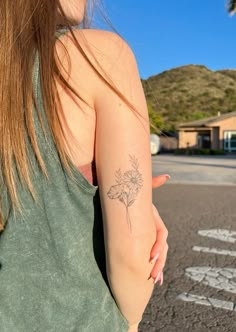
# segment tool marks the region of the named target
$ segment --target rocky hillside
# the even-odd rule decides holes
[[[142,80],[144,90],[150,110],[155,112],[160,115],[162,124],[161,127],[162,130],[173,130],[181,123],[215,115],[219,112],[224,113],[236,110],[236,70],[226,70],[214,71],[210,70],[204,66],[198,65],[187,65],[162,72],[161,74],[151,77],[146,80]]]

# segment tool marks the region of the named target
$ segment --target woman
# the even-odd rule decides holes
[[[136,331],[153,289],[152,277],[161,284],[163,279],[162,273],[167,255],[166,229],[156,210],[152,206],[152,187],[148,116],[144,97],[134,57],[128,45],[117,35],[109,32],[74,28],[85,18],[86,0],[37,0],[0,0],[1,23],[0,38],[1,43],[0,62],[0,90],[1,224],[3,229],[0,239],[0,320],[1,332],[70,332],[127,332]],[[166,181],[164,176],[156,181]]]

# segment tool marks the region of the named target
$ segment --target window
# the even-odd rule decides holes
[[[236,131],[224,131],[224,150],[228,151],[229,152],[236,151]]]
[[[199,148],[208,149],[212,148],[211,147],[210,132],[207,132],[201,133],[199,131],[197,139],[198,145]]]

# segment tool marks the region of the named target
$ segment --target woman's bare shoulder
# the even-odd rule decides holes
[[[80,46],[80,51],[76,46],[69,32],[60,38],[69,53],[72,64],[72,68],[74,68],[74,73],[79,73],[77,80],[78,80],[89,89],[91,95],[96,99],[97,94],[102,95],[101,92],[110,94],[111,91],[100,77],[102,76],[122,93],[125,95],[128,93],[131,81],[135,80],[139,80],[138,74],[138,70],[135,57],[130,47],[126,41],[116,33],[104,30],[88,29],[75,29],[73,32]],[[96,74],[93,68],[96,68]],[[89,61],[85,59],[84,54],[86,57]]]
[[[127,43],[121,36],[114,32],[104,30],[92,29],[82,29],[80,30],[75,30],[75,35],[79,42],[83,44],[88,43],[93,47],[96,47],[98,51],[99,50],[107,50],[115,52],[121,48],[121,47],[125,47],[129,48],[128,44]]]
[[[117,33],[109,31],[92,29],[83,29],[75,31],[75,35],[77,39],[81,46],[85,49],[87,54],[91,54],[91,56],[98,60],[99,64],[103,66],[105,70],[109,70],[109,66],[113,68],[115,63],[116,66],[120,64],[124,65],[130,62],[134,62],[135,58],[133,53],[128,43],[120,36]]]

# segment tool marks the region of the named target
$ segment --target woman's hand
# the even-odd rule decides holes
[[[157,281],[161,286],[163,282],[163,271],[165,264],[167,256],[168,248],[167,240],[168,232],[155,206],[153,204],[153,215],[156,222],[156,235],[157,233],[156,241],[152,248],[150,255],[150,260],[154,265],[152,270],[150,274],[150,278],[153,278],[155,284]],[[165,174],[153,178],[152,180],[152,184],[153,188],[155,188],[159,187],[165,183],[170,177],[169,175]]]

